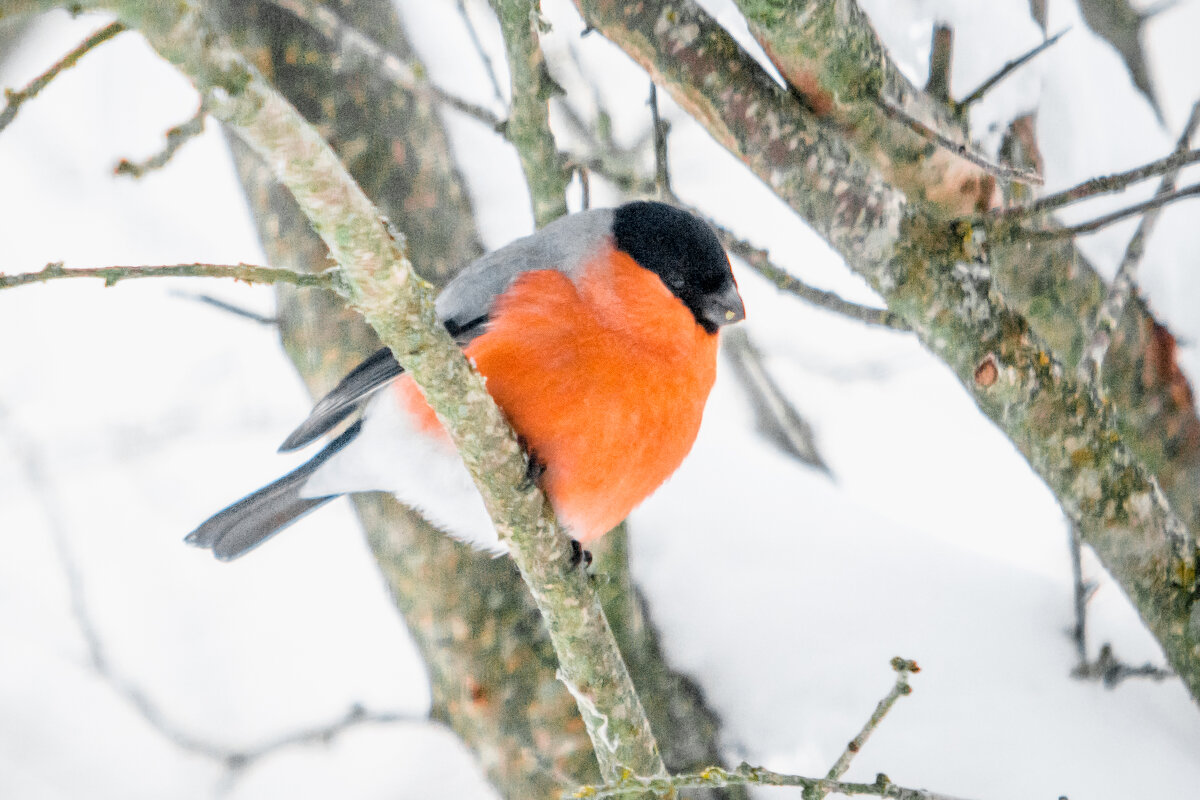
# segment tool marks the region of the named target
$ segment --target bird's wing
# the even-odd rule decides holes
[[[590,256],[600,251],[612,229],[612,210],[596,209],[562,217],[531,236],[525,237],[476,260],[463,269],[440,293],[436,302],[437,313],[460,346],[464,346],[485,331],[489,313],[496,297],[505,291],[520,274],[533,270],[554,269],[574,277]],[[353,413],[374,392],[402,374],[403,370],[388,348],[382,348],[356,367],[332,390],[317,402],[307,419],[291,433],[280,447],[280,451],[291,451],[305,446],[333,428]]]

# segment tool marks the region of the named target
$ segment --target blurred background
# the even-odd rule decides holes
[[[304,459],[274,452],[311,403],[280,345],[279,329],[198,300],[200,293],[271,318],[276,312],[272,288],[173,278],[120,283],[63,281],[0,292],[0,798],[496,797],[483,772],[452,732],[429,720],[429,678],[346,501],[338,500],[236,564],[221,564],[180,541],[203,518]],[[907,334],[869,327],[788,297],[735,259],[749,315],[744,327],[784,395],[811,426],[828,473],[803,464],[757,432],[751,401],[725,360],[697,446],[678,474],[629,519],[630,564],[670,664],[695,680],[722,721],[720,745],[727,758],[803,774],[824,774],[892,683],[891,656],[917,659],[923,670],[846,776],[867,782],[883,771],[898,783],[969,798],[1193,797],[1200,778],[1200,713],[1178,680],[1131,679],[1114,688],[1070,677],[1076,660],[1068,528],[1054,498],[944,367]],[[162,169],[137,180],[112,174],[118,159],[144,159],[162,149],[164,131],[196,113],[196,92],[134,32],[99,47],[27,105],[0,135],[0,272],[34,271],[55,260],[74,265],[267,262],[225,138],[214,121]],[[859,0],[894,59],[915,84],[924,85],[934,22],[954,28],[953,86],[969,89],[1055,31],[1070,33],[990,93],[972,112],[972,135],[993,155],[1012,119],[1034,111],[1047,193],[1168,154],[1200,92],[1200,1],[1182,0],[1145,21],[1138,39],[1151,94],[1137,87],[1138,68],[1084,19],[1075,0],[1047,0],[1043,30],[1026,1]],[[880,302],[828,247],[660,91],[674,192],[805,280],[867,305]],[[599,34],[588,35],[571,2],[545,0],[543,43],[552,77],[567,90],[550,119],[561,142],[578,136],[570,112],[594,127],[602,114],[634,168],[653,175],[648,76]],[[507,92],[504,50],[494,15],[483,0],[398,0],[410,42],[438,87],[503,115],[505,108],[471,39],[473,28]],[[483,245],[489,250],[534,230],[526,186],[514,149],[485,124],[451,108],[442,117]],[[1140,290],[1180,342],[1180,363],[1194,385],[1200,377],[1200,205],[1168,207],[1147,247]],[[56,12],[3,35],[0,85],[20,88],[107,20]],[[1099,584],[1089,608],[1091,658],[1105,641],[1129,665],[1164,661],[1120,591],[1085,551],[1084,577]],[[1080,249],[1111,277],[1136,220],[1080,240]],[[751,53],[760,53],[732,2],[701,2]],[[271,743],[351,717],[356,707],[379,720],[282,747]],[[1070,223],[1148,196],[1151,185],[1071,210]],[[625,197],[613,183],[592,175],[591,204],[615,205]],[[799,797],[799,790],[762,789],[755,796]],[[583,194],[577,177],[567,196],[577,210]],[[231,765],[228,753],[269,752]]]

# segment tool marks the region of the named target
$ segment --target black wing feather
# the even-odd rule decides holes
[[[356,410],[371,394],[403,373],[404,369],[398,363],[389,349],[385,347],[375,352],[342,379],[336,387],[318,401],[305,421],[291,433],[279,448],[281,452],[296,450],[312,442],[333,428]],[[448,321],[444,324],[461,347],[481,333],[487,317],[481,316],[464,324]]]
[[[279,448],[280,452],[288,452],[305,446],[333,428],[357,409],[361,402],[378,389],[403,373],[403,369],[398,363],[389,349],[385,347],[375,352],[342,379],[336,387],[318,401],[306,419],[287,438]]]

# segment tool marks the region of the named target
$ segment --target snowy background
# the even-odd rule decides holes
[[[252,556],[227,566],[181,544],[181,537],[207,515],[297,463],[274,450],[309,404],[272,330],[186,298],[199,290],[271,314],[271,290],[213,282],[153,280],[104,289],[96,282],[64,282],[0,292],[0,798],[358,798],[491,797],[487,784],[454,736],[424,721],[430,698],[423,669],[343,502],[314,514]],[[806,774],[824,773],[892,683],[891,656],[915,658],[924,670],[847,774],[867,781],[883,770],[896,782],[969,798],[1193,798],[1200,783],[1200,714],[1178,681],[1125,683],[1114,691],[1072,680],[1071,593],[1066,527],[1052,496],[944,369],[907,335],[871,330],[781,296],[752,272],[739,271],[752,334],[799,409],[814,423],[834,480],[799,466],[757,438],[744,396],[724,370],[694,452],[675,478],[631,517],[632,565],[675,666],[695,676],[724,720],[730,757]],[[164,131],[194,113],[195,93],[134,34],[121,35],[62,76],[0,135],[0,272],[28,271],[60,259],[68,265],[264,261],[217,126],[184,148],[167,169],[137,182],[111,176],[116,160],[156,153]],[[993,149],[1011,117],[1036,108],[1048,192],[1167,154],[1200,90],[1200,0],[1185,0],[1148,24],[1146,43],[1169,129],[1162,129],[1111,47],[1087,31],[1072,0],[1049,0],[1050,32],[1073,26],[1070,35],[995,91],[974,113],[975,134]],[[675,189],[810,281],[868,303],[873,296],[824,245],[668,101]],[[920,85],[935,18],[955,28],[954,86],[960,95],[1042,38],[1023,1],[862,0],[896,61]],[[325,745],[290,747],[229,779],[219,765],[164,740],[93,667],[69,589],[72,570],[113,674],[146,694],[180,732],[236,748],[337,718],[353,703],[412,717],[411,722],[358,728]],[[1167,209],[1150,244],[1142,279],[1151,306],[1183,342],[1183,367],[1200,381],[1200,228],[1196,203]],[[487,246],[494,247],[533,229],[522,178],[512,150],[475,122],[451,115],[447,118]],[[546,0],[551,58],[574,46],[601,86],[621,140],[634,141],[647,127],[645,75],[599,36],[577,37],[583,25],[568,2]],[[485,104],[493,97],[451,0],[400,3],[414,43],[440,85]],[[59,14],[40,21],[4,63],[0,84],[18,88],[105,21]],[[1163,658],[1114,584],[1104,578],[1091,607],[1091,635],[1134,665]],[[1134,222],[1082,241],[1083,250],[1111,275]],[[748,43],[732,3],[703,3]],[[486,3],[469,4],[502,66]],[[1078,219],[1130,199],[1084,207]],[[799,797],[793,790],[769,789],[761,797]],[[1089,554],[1087,576],[1103,577]]]

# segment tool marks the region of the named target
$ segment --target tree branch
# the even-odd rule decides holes
[[[826,775],[826,780],[837,781],[847,771],[854,757],[859,753],[866,742],[899,698],[911,694],[911,688],[908,682],[908,675],[921,671],[916,662],[897,657],[892,659],[891,666],[897,673],[896,681],[889,693],[880,701],[861,731],[847,746],[845,750]],[[814,796],[820,798],[826,794],[826,790],[817,790]]]
[[[1094,381],[1098,391],[1102,389],[1100,374],[1103,362],[1111,341],[1112,332],[1116,329],[1133,289],[1146,242],[1157,222],[1162,206],[1154,206],[1145,213],[1130,241],[1103,303],[1098,310],[1088,342],[1078,368],[1081,381]],[[1200,124],[1200,100],[1194,106],[1176,146],[1176,154],[1185,152],[1193,135]],[[1174,191],[1180,170],[1176,169],[1164,174],[1155,195],[1155,199],[1163,199]]]
[[[1004,431],[1048,485],[1130,597],[1194,696],[1200,699],[1200,631],[1189,627],[1195,581],[1195,548],[1188,531],[1172,511],[1151,473],[1125,445],[1110,409],[1096,403],[1088,390],[1076,384],[1022,316],[1006,305],[966,228],[949,225],[915,205],[849,151],[842,141],[767,76],[709,16],[688,0],[647,0],[635,7],[606,0],[576,0],[586,21],[627,52],[724,146],[740,158],[833,246],[875,288],[936,356],[949,364],[984,413]]]
[[[854,0],[737,0],[753,35],[788,82],[816,115],[836,125],[845,140],[889,182],[912,200],[924,200],[955,216],[991,208],[996,199],[995,181],[987,168],[996,166],[972,147],[952,109],[912,85],[896,66],[876,36],[868,18]],[[931,140],[943,145],[930,154],[928,145]]]
[[[61,72],[74,66],[82,56],[101,44],[113,38],[127,28],[119,22],[113,22],[94,33],[20,91],[5,90],[6,107],[0,112],[0,131],[4,130],[14,119],[21,105],[36,96]],[[14,12],[0,11],[0,19],[9,15],[18,15],[20,10]]]
[[[382,74],[406,90],[414,94],[433,98],[498,130],[504,127],[505,121],[488,108],[465,100],[442,90],[413,68],[408,61],[383,47],[357,29],[344,23],[333,11],[312,0],[265,0],[271,4],[292,14],[334,43],[338,51],[348,58],[350,69],[356,59],[366,59]]]
[[[91,668],[148,725],[177,748],[217,762],[234,777],[256,763],[292,746],[311,744],[328,744],[348,729],[362,725],[403,723],[430,724],[427,719],[395,712],[370,711],[356,703],[339,718],[310,728],[292,731],[250,747],[236,748],[195,735],[176,723],[150,696],[115,667],[87,603],[82,574],[70,544],[69,530],[59,511],[62,504],[42,466],[42,461],[35,447],[15,430],[9,429],[6,433],[41,506],[65,580],[72,617],[84,642]]]
[[[987,79],[961,101],[957,101],[955,105],[960,111],[967,108],[980,100],[993,88],[1019,68],[1058,42],[1069,30],[1070,30],[1069,26],[1019,57],[1008,62],[998,71]]]
[[[193,117],[180,125],[170,128],[166,134],[166,146],[161,152],[142,162],[133,162],[123,158],[114,169],[116,175],[128,175],[134,178],[140,178],[148,172],[161,168],[167,164],[175,154],[187,141],[198,136],[203,132],[207,113],[202,104]]]
[[[948,795],[899,786],[893,783],[883,774],[879,774],[873,784],[844,782],[779,773],[742,763],[735,771],[713,766],[698,772],[651,779],[632,777],[600,786],[585,786],[575,790],[574,797],[595,800],[633,796],[649,793],[659,796],[668,796],[680,789],[711,787],[746,786],[796,787],[851,796],[870,796],[900,800],[957,800]]]
[[[505,134],[517,149],[531,194],[535,223],[539,228],[567,213],[565,193],[570,177],[565,160],[558,152],[549,124],[548,101],[552,95],[561,91],[550,77],[539,42],[538,27],[542,24],[537,0],[490,0],[499,20],[506,47],[511,79],[512,110]]]
[[[1173,153],[1161,159],[1124,172],[1092,178],[1066,190],[1048,196],[1028,205],[995,211],[985,217],[977,218],[991,225],[1036,217],[1079,201],[1121,191],[1129,186],[1159,175],[1177,172],[1184,167],[1200,161],[1200,148]]]
[[[243,264],[225,265],[198,263],[158,266],[113,266],[97,268],[65,268],[61,262],[49,263],[39,272],[8,274],[0,273],[0,289],[4,289],[68,278],[94,278],[103,280],[107,288],[123,280],[140,278],[193,277],[230,278],[247,283],[271,284],[282,283],[314,288],[333,288],[336,282],[337,269],[318,273],[301,273],[290,270]]]
[[[1180,200],[1200,195],[1200,184],[1183,189],[1157,195],[1151,199],[1101,216],[1087,222],[1069,226],[1035,230],[1025,229],[1011,230],[1006,234],[1016,240],[1047,240],[1065,238],[1070,238],[1095,232],[1116,223],[1137,215],[1155,212],[1165,206]]]
[[[88,0],[83,7],[114,10],[124,23],[141,31],[153,47],[193,81],[210,111],[259,154],[298,202],[344,272],[344,296],[360,311],[416,382],[455,443],[478,486],[502,540],[506,542],[541,611],[559,656],[561,678],[576,698],[605,776],[613,778],[627,769],[639,775],[657,775],[664,770],[646,718],[597,599],[584,574],[570,565],[570,550],[539,490],[526,481],[526,458],[507,423],[476,374],[435,316],[432,287],[413,273],[401,236],[393,231],[315,130],[236,52],[193,3],[146,4],[132,0]],[[15,0],[15,9],[57,6],[50,0]]]

